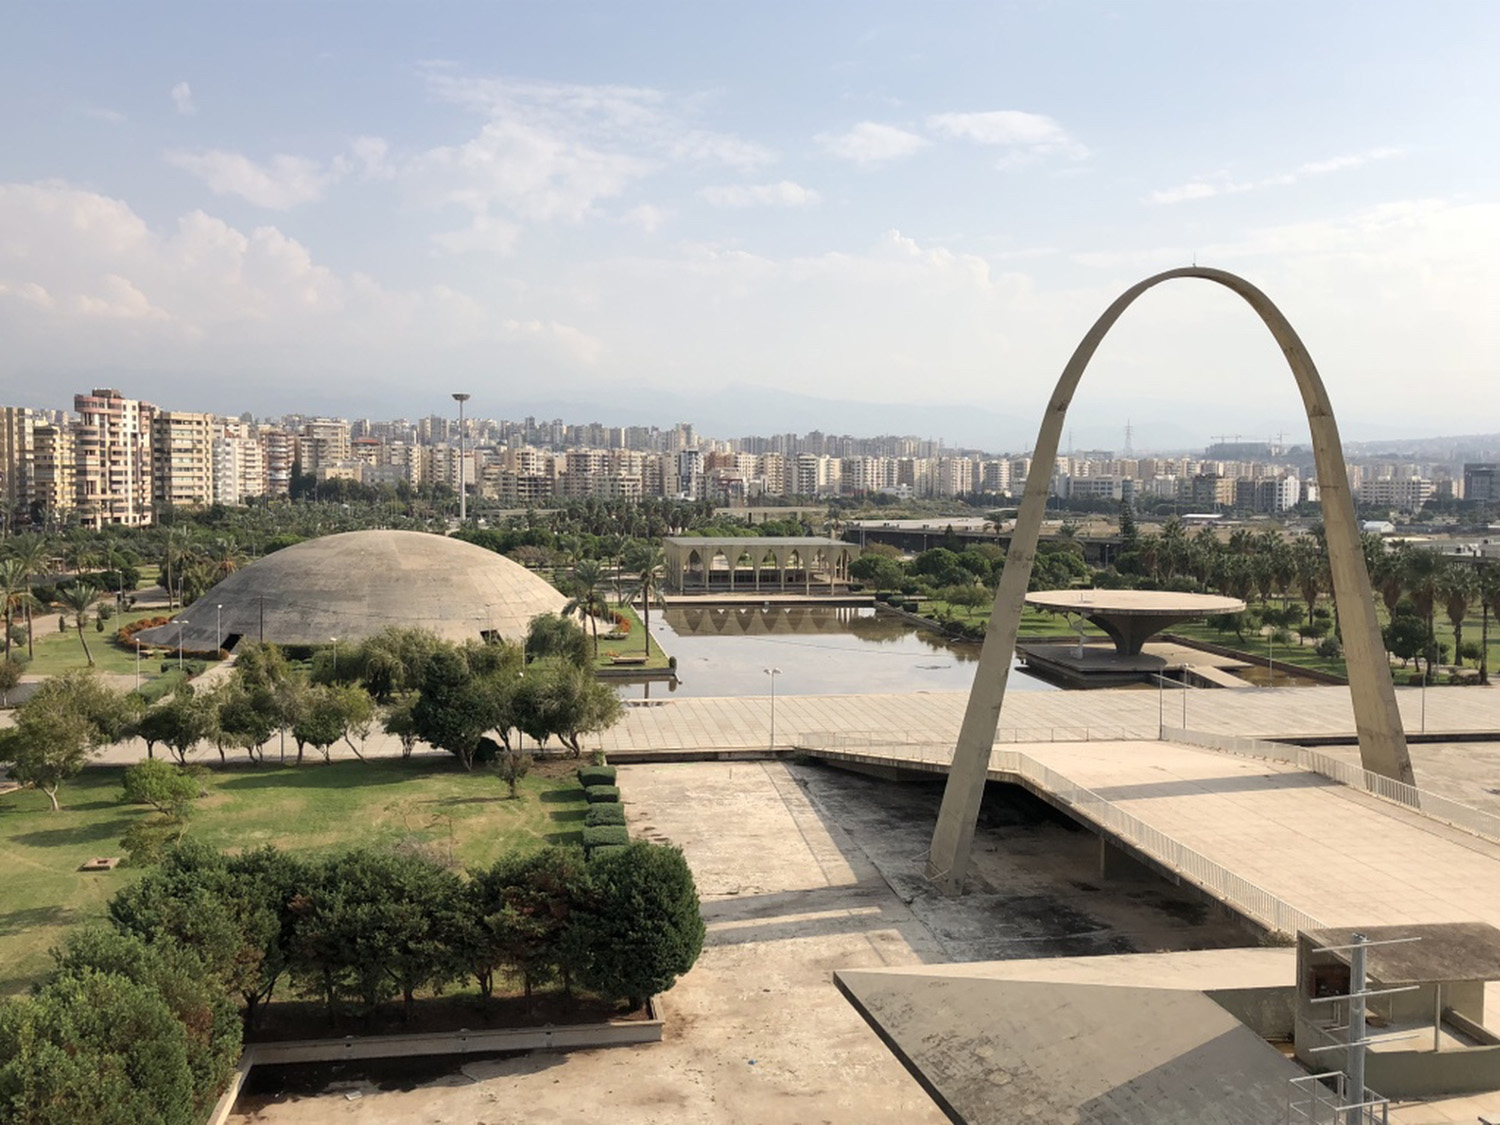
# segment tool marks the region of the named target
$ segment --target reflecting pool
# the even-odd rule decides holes
[[[981,648],[977,642],[954,642],[895,615],[878,613],[871,607],[773,605],[748,606],[677,606],[651,612],[651,638],[678,661],[678,683],[621,684],[621,694],[631,698],[669,696],[744,696],[769,694],[769,685],[764,668],[777,667],[776,692],[796,695],[968,691]],[[1017,668],[1010,678],[1009,689],[1051,691],[1057,689]]]

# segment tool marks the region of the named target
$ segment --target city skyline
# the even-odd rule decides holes
[[[243,11],[165,4],[144,14],[99,6],[19,11],[0,54],[0,227],[0,372],[7,402],[43,406],[53,387],[114,386],[189,410],[424,415],[437,379],[524,416],[696,417],[705,428],[903,430],[978,448],[1021,448],[1076,338],[1125,283],[1191,259],[1241,272],[1285,308],[1320,366],[1350,441],[1454,431],[1493,386],[1500,212],[1489,126],[1500,10],[1457,2],[1425,22],[1393,2],[1343,9],[1289,5],[952,5],[937,18],[894,5],[688,9],[656,4],[554,8],[469,4],[367,10],[356,28],[341,9],[270,4]],[[1300,434],[1298,402],[1260,325],[1223,295],[1168,288],[1122,320],[1078,397],[1079,442],[1100,445],[1131,415],[1145,444],[1182,449],[1189,433]]]

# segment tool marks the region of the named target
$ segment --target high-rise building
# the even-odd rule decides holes
[[[1500,463],[1492,462],[1464,463],[1463,470],[1463,499],[1471,501],[1492,502],[1500,500]]]
[[[53,424],[41,424],[33,428],[32,476],[33,510],[36,520],[45,527],[73,511],[76,498],[76,477],[74,459],[73,431],[70,427]]]
[[[34,500],[34,430],[37,420],[34,411],[23,407],[0,407],[0,501],[4,506],[4,512],[0,514],[0,522],[18,517],[25,518]]]
[[[126,398],[113,388],[97,388],[89,395],[75,395],[74,408],[79,416],[73,435],[75,506],[82,521],[97,528],[106,525],[143,526],[153,522],[152,489],[151,422],[158,410],[152,404]]]
[[[316,474],[321,470],[351,461],[351,440],[349,423],[342,419],[318,418],[304,422],[300,441],[301,471],[305,474]]]
[[[167,507],[204,507],[214,502],[214,444],[215,420],[211,414],[161,410],[151,419],[152,499],[156,509]]]

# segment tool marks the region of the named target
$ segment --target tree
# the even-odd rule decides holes
[[[301,766],[306,745],[313,745],[328,760],[328,750],[332,744],[345,737],[348,730],[348,719],[344,701],[340,689],[324,684],[314,686],[307,691],[304,702],[290,725],[291,732],[297,745],[297,764]]]
[[[1410,660],[1422,657],[1427,651],[1428,636],[1426,626],[1422,619],[1413,614],[1398,614],[1382,630],[1382,638],[1387,651],[1402,661],[1403,668]]]
[[[413,707],[412,714],[416,734],[421,740],[455,755],[467,769],[472,769],[482,736],[496,725],[493,710],[494,697],[483,682],[473,675],[462,653],[449,647],[435,653],[427,668],[419,697]]]
[[[403,759],[409,759],[419,738],[413,711],[419,694],[413,691],[404,693],[394,699],[386,709],[382,721],[382,728],[385,733],[397,737],[401,743]]]
[[[124,774],[122,799],[133,804],[149,804],[159,812],[177,819],[184,819],[191,813],[192,803],[201,793],[198,779],[182,769],[167,762],[148,758],[128,768]]]
[[[1463,650],[1463,627],[1471,604],[1478,593],[1478,582],[1474,571],[1469,564],[1450,561],[1440,574],[1437,593],[1454,633],[1454,648],[1455,666],[1462,666]]]
[[[222,754],[225,745],[243,747],[253,761],[261,757],[260,750],[276,731],[275,691],[266,687],[247,688],[243,683],[231,677],[217,686],[209,696],[216,713],[214,739]]]
[[[573,952],[578,948],[571,935],[590,907],[590,874],[580,850],[551,846],[529,854],[504,856],[488,869],[473,872],[464,893],[462,934],[457,944],[466,971],[473,975],[486,1002],[491,998],[495,971],[511,967],[521,978],[529,1011],[534,987],[556,975],[568,983],[584,967]]]
[[[186,764],[187,757],[200,743],[212,737],[217,723],[217,717],[213,702],[207,693],[198,693],[190,684],[182,683],[168,696],[143,716],[141,725],[149,728],[159,741],[170,748],[180,764]]]
[[[556,658],[531,663],[513,692],[511,704],[513,724],[542,745],[549,737],[556,736],[578,757],[582,755],[581,739],[585,734],[606,729],[619,719],[622,709],[617,694],[586,670]]]
[[[597,560],[585,559],[574,565],[571,581],[574,596],[563,608],[564,616],[577,612],[588,624],[592,634],[592,653],[596,660],[598,655],[598,643],[597,624],[599,617],[608,613],[608,606],[603,593],[604,579],[602,566]]]
[[[494,768],[503,781],[507,783],[510,799],[516,799],[519,795],[519,784],[528,774],[533,764],[532,756],[517,748],[506,745],[494,757]]]
[[[561,657],[581,667],[587,667],[590,663],[588,638],[574,622],[556,614],[541,614],[531,620],[524,645],[526,662],[553,657]]]
[[[868,585],[877,590],[898,590],[907,577],[905,569],[898,560],[884,555],[864,554],[849,565],[850,577]]]
[[[99,748],[117,740],[129,728],[130,710],[121,694],[106,686],[90,672],[77,671],[47,679],[16,712],[15,727],[0,733],[0,762],[9,763],[12,777],[23,784],[33,786],[47,794],[53,812],[60,808],[57,793],[62,783],[78,773]]]
[[[636,575],[626,590],[625,597],[628,605],[640,599],[646,654],[650,656],[651,646],[649,613],[652,603],[665,607],[665,601],[661,591],[661,585],[665,571],[665,554],[659,543],[652,541],[643,541],[634,545],[624,558],[623,565]]]
[[[12,641],[11,637],[14,612],[28,594],[29,584],[22,565],[15,558],[0,558],[0,608],[3,608],[4,620],[4,635],[3,656],[8,660],[10,656]]]
[[[461,972],[450,948],[462,887],[456,875],[421,857],[363,849],[328,860],[308,891],[294,900],[295,921],[293,949],[294,970],[324,995],[331,1016],[339,999],[356,999],[368,1014],[394,992],[400,993],[409,1016],[417,989],[442,986]]]
[[[117,974],[85,969],[48,983],[31,999],[0,1003],[0,1106],[6,1110],[5,1121],[19,1125],[194,1125],[198,1116],[186,1031],[161,996],[149,987]]]
[[[89,667],[93,667],[94,663],[84,635],[84,627],[88,622],[90,609],[99,596],[99,588],[87,579],[76,579],[65,589],[59,591],[58,596],[60,603],[73,614],[75,626]]]
[[[9,657],[0,658],[0,706],[9,707],[9,694],[20,684],[24,671],[23,666],[16,660]]]
[[[639,841],[595,859],[589,864],[593,888],[592,908],[587,920],[589,957],[584,976],[585,985],[602,996],[629,1000],[633,1008],[641,1006],[649,995],[665,991],[693,965],[702,949],[705,931],[693,876],[679,849]]]
[[[26,535],[13,540],[10,546],[11,557],[17,562],[24,581],[30,591],[33,579],[47,572],[50,561],[50,548],[46,539],[39,535]],[[32,611],[36,600],[34,596],[26,598],[24,605],[26,615],[28,656],[34,656]]]
[[[171,942],[151,945],[136,935],[93,924],[70,931],[63,949],[53,951],[58,965],[48,979],[48,985],[67,980],[83,980],[91,973],[115,975],[152,990],[162,1000],[184,1030],[188,1069],[192,1078],[197,1113],[205,1114],[225,1088],[235,1068],[242,1045],[243,1025],[235,1008],[226,995],[218,978],[211,974],[192,951]]]

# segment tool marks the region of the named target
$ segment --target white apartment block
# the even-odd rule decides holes
[[[197,507],[206,506],[214,502],[214,434],[217,427],[213,416],[205,413],[161,411],[151,419],[151,472],[153,505],[158,509],[168,506]]]
[[[158,411],[151,404],[123,397],[117,389],[97,388],[89,395],[74,395],[74,409],[80,417],[73,430],[73,453],[76,508],[84,521],[95,528],[105,525],[141,526],[153,522],[151,420]]]

